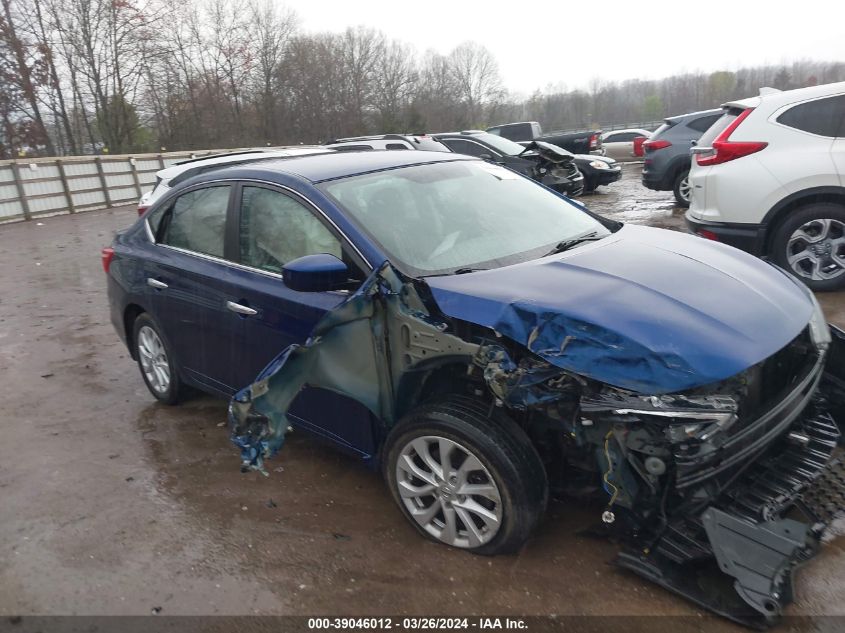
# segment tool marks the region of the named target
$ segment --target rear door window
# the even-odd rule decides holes
[[[226,218],[231,190],[231,185],[207,187],[193,190],[177,197],[169,207],[160,227],[156,226],[161,233],[160,241],[164,244],[190,251],[222,258],[224,253]]]
[[[824,98],[796,105],[784,112],[777,118],[777,122],[802,131],[827,137],[845,136],[845,94],[832,97]]]

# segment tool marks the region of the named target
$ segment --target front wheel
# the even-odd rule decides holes
[[[673,191],[678,207],[687,208],[690,206],[691,192],[691,187],[689,181],[689,170],[684,170],[676,176],[673,186]]]
[[[791,212],[775,232],[772,242],[772,256],[780,266],[790,271],[812,289],[819,291],[829,291],[845,287],[845,206],[833,203],[814,203]]]
[[[544,511],[547,497],[546,475],[539,457],[527,436],[514,422],[495,411],[491,414],[488,406],[466,397],[454,396],[414,410],[393,429],[385,444],[384,474],[396,502],[410,522],[426,537],[451,546],[486,555],[514,552],[525,543]]]

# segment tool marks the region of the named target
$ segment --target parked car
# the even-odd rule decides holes
[[[555,131],[544,134],[541,125],[537,122],[518,122],[505,124],[487,128],[487,132],[507,139],[516,142],[524,143],[536,140],[546,142],[557,146],[576,154],[587,154],[592,153],[603,154],[601,135],[601,130],[589,130],[573,132]]]
[[[328,141],[325,146],[338,151],[394,150],[418,150],[447,152],[451,150],[428,135],[422,134],[411,135],[389,134],[341,138]]]
[[[574,155],[574,161],[584,178],[583,193],[589,193],[595,191],[596,188],[603,185],[608,185],[619,180],[622,174],[621,166],[615,159],[604,156],[596,155]]]
[[[281,148],[260,148],[215,154],[180,161],[173,165],[156,172],[156,180],[154,188],[143,194],[139,201],[137,211],[140,216],[157,200],[172,188],[196,175],[225,166],[240,164],[271,158],[277,158],[327,152],[331,150],[316,146],[307,146],[301,145]]]
[[[690,189],[688,179],[691,161],[690,149],[706,130],[722,116],[721,109],[715,109],[666,118],[663,124],[643,143],[644,161],[642,176],[642,184],[647,188],[660,191],[673,191],[677,204],[685,209],[690,203]]]
[[[630,160],[636,156],[634,143],[636,139],[646,139],[651,135],[650,131],[642,129],[624,129],[605,132],[602,135],[602,147],[605,151],[605,155],[618,160]]]
[[[584,177],[576,165],[574,155],[556,146],[540,141],[532,142],[524,146],[504,138],[478,130],[443,133],[434,134],[434,138],[454,152],[480,158],[509,167],[556,190],[571,196],[580,195],[584,189]]]
[[[686,219],[689,227],[699,235],[725,242],[754,254],[768,256],[816,290],[831,290],[845,287],[845,82],[782,92],[767,90],[760,96],[725,104],[721,118],[711,127],[694,148],[695,160],[690,176],[694,196]]]
[[[232,439],[241,450],[242,469],[259,469],[281,447],[288,424],[315,434],[381,470],[398,507],[420,534],[438,542],[482,554],[513,552],[523,545],[544,512],[549,490],[581,494],[593,489],[605,528],[629,544],[618,563],[723,615],[758,625],[771,623],[792,598],[791,570],[814,554],[845,472],[831,457],[839,430],[826,408],[842,395],[816,398],[824,371],[843,377],[843,332],[829,327],[810,290],[780,269],[741,251],[681,233],[611,221],[507,168],[455,153],[374,151],[333,153],[257,162],[199,175],[168,192],[103,252],[112,321],[155,399],[176,403],[186,385],[231,398],[229,411]]]

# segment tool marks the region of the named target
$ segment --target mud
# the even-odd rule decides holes
[[[237,450],[227,438],[225,402],[201,395],[176,408],[155,404],[109,321],[99,251],[116,231],[134,221],[134,209],[127,208],[0,226],[0,382],[3,396],[0,449],[0,614],[149,614],[159,607],[162,614],[549,614],[702,615],[691,604],[610,565],[617,546],[576,533],[597,520],[602,508],[555,501],[536,535],[519,555],[486,559],[424,541],[404,520],[375,471],[295,432],[281,455],[266,464],[270,476],[239,472]],[[594,210],[625,221],[680,228],[683,214],[672,206],[671,193],[650,192],[638,185],[638,165],[626,164],[623,180],[582,199]],[[798,576],[796,601],[789,614],[845,614],[845,540],[835,537]],[[830,320],[845,327],[845,293],[820,296]],[[718,620],[709,629],[739,630]],[[677,620],[667,620],[666,628],[678,628]]]

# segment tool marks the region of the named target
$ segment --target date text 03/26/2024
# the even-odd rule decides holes
[[[528,628],[524,620],[519,618],[481,617],[470,618],[416,617],[393,618],[387,617],[380,617],[368,618],[364,617],[350,618],[308,618],[308,629],[315,630],[393,630],[466,630],[470,629],[487,630],[524,630]]]

